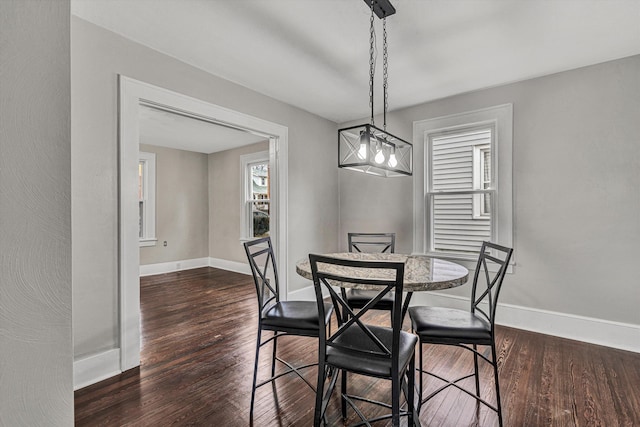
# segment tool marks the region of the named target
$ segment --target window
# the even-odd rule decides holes
[[[269,151],[262,152],[241,156],[241,168],[243,185],[241,235],[242,240],[265,237],[270,235],[270,184]]]
[[[476,260],[482,241],[486,240],[512,247],[512,169],[511,165],[512,151],[512,106],[509,104],[477,111],[422,121],[414,123],[415,138],[424,148],[424,163],[421,167],[424,175],[422,190],[416,190],[416,222],[420,235],[416,235],[416,240],[423,242],[416,245],[416,250],[440,257],[461,260]]]
[[[156,176],[155,172],[156,166],[156,157],[155,153],[139,152],[138,175],[139,222],[139,236],[140,246],[155,246],[157,240],[155,234],[155,187]]]
[[[489,139],[489,144],[477,145],[473,146],[473,190],[487,190],[491,189],[491,145]],[[473,219],[490,218],[490,197],[485,193],[481,193],[473,195]],[[489,138],[492,137],[490,133]]]
[[[441,131],[428,134],[429,165],[427,163],[428,178],[427,203],[431,220],[430,251],[445,253],[477,254],[484,240],[492,240],[491,201],[492,190],[490,171],[483,170],[490,162],[493,128],[491,124],[483,126]]]

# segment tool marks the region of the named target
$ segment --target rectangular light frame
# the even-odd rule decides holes
[[[371,124],[362,124],[338,130],[338,167],[377,176],[390,177],[411,176],[413,171],[413,149],[412,144]],[[376,155],[381,149],[384,159],[380,163],[376,162]],[[392,166],[390,159],[392,154],[395,154],[396,164]]]

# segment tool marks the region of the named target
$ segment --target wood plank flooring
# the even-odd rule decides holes
[[[77,426],[249,426],[249,406],[257,324],[255,290],[251,277],[212,268],[203,268],[147,277],[141,279],[142,356],[141,367],[75,392],[75,420]],[[500,377],[505,426],[640,426],[640,354],[607,348],[509,328],[499,327],[497,345],[501,360]],[[258,427],[312,426],[314,394],[302,381],[292,376],[284,376],[273,388],[268,385],[258,390],[253,425]],[[423,407],[420,417],[422,426],[498,426],[495,413],[481,407],[478,411],[473,400],[459,391],[450,390],[442,393]],[[425,365],[432,371],[458,373],[471,368],[471,358],[461,350],[444,347],[424,346]],[[288,337],[279,342],[279,354],[296,363],[316,360],[316,341],[310,338]],[[350,390],[361,390],[382,400],[389,389],[387,382],[352,376],[350,380]],[[330,425],[342,425],[338,400],[335,393],[327,414]],[[494,400],[490,370],[482,372],[487,381],[481,386],[486,399]],[[269,353],[268,348],[261,356],[261,368],[267,369]],[[306,378],[315,384],[315,370],[311,367]],[[375,321],[384,322],[388,316],[382,313]],[[369,415],[378,409],[364,407]],[[357,420],[351,411],[348,423]],[[426,388],[435,387],[434,381],[428,381]]]

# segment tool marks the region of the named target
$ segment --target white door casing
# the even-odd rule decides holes
[[[288,128],[284,126],[162,88],[119,75],[119,241],[119,276],[120,298],[119,316],[120,370],[124,371],[140,365],[140,327],[139,250],[137,172],[139,149],[139,129],[138,108],[144,104],[264,136],[269,139],[269,159],[273,186],[271,193],[273,215],[276,220],[272,222],[271,234],[275,250],[281,284],[285,298],[287,294],[287,187],[288,165]]]

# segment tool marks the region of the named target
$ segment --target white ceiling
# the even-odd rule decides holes
[[[73,14],[204,70],[338,123],[368,116],[368,38],[369,10],[363,0],[71,0]],[[398,13],[388,18],[389,48],[389,109],[393,110],[452,95],[545,75],[640,53],[640,0],[391,0]],[[376,17],[378,40],[382,40],[380,22]],[[378,101],[375,111],[380,112],[383,107]],[[381,91],[381,84],[376,82],[376,91]]]
[[[140,132],[139,139],[140,143],[208,154],[258,142],[265,141],[265,137],[198,119],[142,105],[139,111],[139,126]]]

